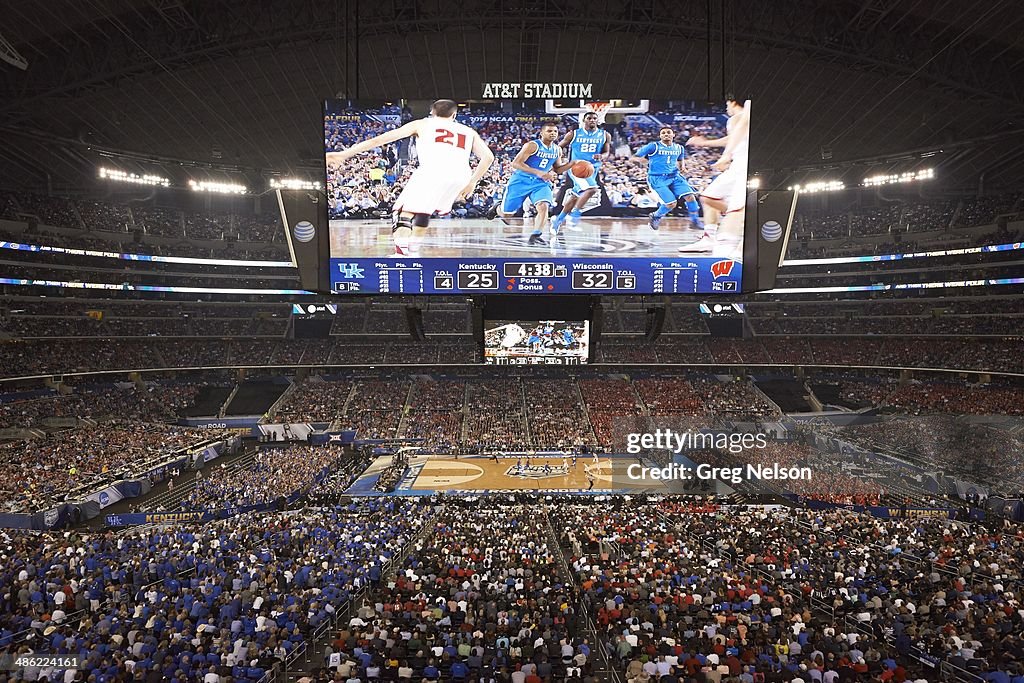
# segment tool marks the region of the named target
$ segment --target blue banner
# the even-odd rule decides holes
[[[248,428],[252,429],[257,427],[262,416],[256,415],[249,416],[223,417],[181,418],[178,422],[179,425],[188,427],[207,428],[237,429]]]
[[[956,511],[950,508],[924,508],[918,507],[908,508],[877,506],[853,505],[847,505],[816,500],[805,500],[794,494],[786,494],[787,498],[803,505],[812,510],[825,510],[842,509],[860,513],[868,513],[876,517],[882,518],[925,517],[954,518]]]
[[[309,443],[313,445],[334,444],[347,445],[354,442],[356,434],[356,430],[345,430],[333,432],[315,432],[311,434]]]

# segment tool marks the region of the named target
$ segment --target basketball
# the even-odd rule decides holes
[[[574,162],[570,170],[573,175],[581,179],[589,177],[593,174],[594,170],[592,163],[584,160]]]

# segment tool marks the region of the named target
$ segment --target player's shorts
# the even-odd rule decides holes
[[[454,203],[471,178],[471,172],[467,165],[463,172],[439,174],[433,170],[421,167],[414,172],[395,202],[394,211],[431,215],[435,212],[443,214],[450,212]]]
[[[511,214],[516,212],[523,208],[524,203],[527,198],[535,205],[546,201],[550,207],[554,202],[552,190],[550,183],[538,178],[534,181],[529,179],[513,177],[508,183],[502,203],[502,213]]]
[[[695,194],[694,190],[687,180],[682,176],[677,174],[662,176],[649,176],[648,181],[651,187],[658,195],[662,203],[667,204],[676,201],[678,198],[688,194]]]
[[[713,180],[701,194],[703,197],[726,202],[726,212],[731,212],[745,208],[746,202],[746,183],[745,170],[746,164],[739,165],[734,161],[732,165]]]
[[[600,167],[596,166],[594,172],[589,176],[585,178],[579,178],[572,173],[570,168],[568,172],[568,176],[572,183],[572,187],[566,191],[578,196],[590,189],[598,189],[597,174]]]

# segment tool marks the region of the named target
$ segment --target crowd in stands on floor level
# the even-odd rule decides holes
[[[378,580],[387,565],[427,520],[425,515],[415,514],[416,502],[379,499],[287,514],[258,513],[207,524],[185,524],[132,531],[119,535],[96,532],[49,534],[19,531],[2,532],[6,547],[0,573],[5,590],[0,597],[0,649],[10,656],[38,652],[82,655],[82,668],[66,677],[63,670],[31,667],[31,674],[41,680],[94,681],[128,680],[182,683],[198,680],[241,683],[255,683],[267,672],[280,667],[285,657],[310,641],[315,629],[332,621],[353,595]]]
[[[887,519],[839,511],[723,508],[720,501],[607,497],[599,502],[557,498],[548,502],[363,500],[340,507],[248,515],[206,524],[178,524],[121,534],[3,531],[5,561],[0,576],[7,589],[0,597],[0,645],[9,653],[26,653],[44,643],[48,652],[84,655],[83,680],[89,676],[149,680],[255,681],[310,639],[314,629],[332,621],[355,595],[351,610],[314,657],[317,680],[455,680],[518,683],[530,680],[595,683],[606,659],[628,682],[675,681],[933,681],[924,660],[941,661],[998,682],[1024,674],[1019,596],[1024,578],[1024,534],[1018,528],[983,528],[937,518]],[[592,617],[598,642],[590,642],[582,608]],[[63,671],[34,672],[56,679]],[[388,567],[404,548],[409,556]]]
[[[754,510],[667,517],[656,505],[621,502],[616,505],[555,505],[551,521],[572,553],[573,568],[598,627],[599,639],[609,648],[627,681],[637,683],[671,675],[673,680],[854,681],[934,680],[931,667],[922,660],[931,657],[979,674],[1002,670],[1005,680],[1023,673],[1024,654],[1016,596],[1020,589],[1022,536],[1017,532],[986,535],[939,520],[882,520],[841,511],[778,513]],[[889,559],[894,553],[919,559],[893,566]],[[954,570],[952,574],[929,568],[929,557]],[[601,551],[610,541],[619,552],[609,561]],[[811,595],[824,603],[829,611],[812,610]],[[985,557],[974,557],[978,543],[985,543]]]
[[[559,564],[559,551],[543,526],[536,525],[537,506],[500,503],[483,507],[473,504],[444,506],[436,515],[430,536],[417,542],[394,579],[375,587],[324,654],[324,675],[343,673],[360,680],[493,681],[594,681],[596,651],[582,633],[583,616],[576,611],[577,598]]]

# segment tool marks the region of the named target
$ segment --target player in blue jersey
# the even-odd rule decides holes
[[[530,349],[534,352],[539,352],[541,341],[541,332],[539,327],[535,327],[531,332],[527,342]]]
[[[610,153],[611,147],[610,134],[598,127],[598,115],[594,112],[589,112],[583,115],[583,124],[580,128],[567,132],[559,143],[560,147],[568,153],[569,161],[574,162],[582,160],[590,162],[594,168],[593,174],[586,178],[577,178],[570,170],[567,174],[567,179],[571,184],[565,194],[561,213],[552,219],[552,233],[557,234],[563,222],[569,217],[569,225],[575,225],[581,216],[582,209],[598,189],[597,174],[602,160]]]
[[[659,141],[646,144],[637,150],[633,158],[648,162],[648,181],[651,188],[659,197],[660,203],[649,219],[651,228],[657,230],[663,217],[675,208],[678,199],[683,198],[690,220],[695,227],[702,228],[699,212],[699,206],[696,193],[685,177],[683,162],[686,157],[684,146],[675,143],[675,132],[670,126],[663,126],[659,132]]]
[[[555,142],[559,133],[557,121],[545,121],[542,125],[538,139],[525,143],[513,161],[514,170],[506,187],[504,198],[496,212],[496,216],[507,217],[513,215],[523,207],[525,201],[528,197],[537,210],[534,228],[528,240],[528,245],[545,244],[542,236],[548,217],[549,208],[553,203],[552,184],[557,179],[557,175],[565,171],[571,165],[561,157],[561,149]]]

